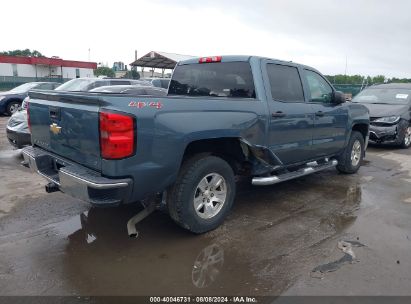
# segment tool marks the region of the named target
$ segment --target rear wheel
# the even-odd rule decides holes
[[[403,141],[401,142],[400,146],[405,149],[408,149],[411,145],[411,126],[407,125],[404,135]]]
[[[18,110],[20,106],[20,102],[16,101],[13,101],[9,103],[6,110],[7,114],[11,116],[12,115]]]
[[[339,162],[337,166],[337,170],[343,173],[351,174],[357,172],[360,166],[363,159],[364,153],[365,144],[364,143],[364,139],[361,133],[357,131],[352,131],[350,139],[348,144],[344,151],[340,156],[338,160]]]
[[[235,182],[233,170],[228,163],[219,157],[202,155],[195,157],[185,162],[183,165],[176,182],[172,187],[167,202],[170,215],[174,221],[184,228],[195,233],[203,233],[215,229],[221,224],[231,208],[235,195]]]

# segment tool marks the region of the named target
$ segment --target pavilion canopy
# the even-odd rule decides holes
[[[196,57],[194,56],[177,54],[162,52],[152,51],[147,54],[139,58],[130,64],[131,66],[142,67],[156,68],[165,69],[174,69],[175,65],[180,61]]]

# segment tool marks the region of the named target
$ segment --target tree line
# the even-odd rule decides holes
[[[350,75],[345,75],[339,74],[334,76],[330,75],[326,75],[326,77],[331,83],[336,84],[363,85],[361,84],[368,85],[378,84],[385,83],[411,83],[411,78],[398,78],[394,77],[392,78],[388,78],[383,75],[379,75],[371,77],[372,76]]]
[[[4,51],[0,52],[0,55],[11,56],[16,56],[33,57],[47,57],[43,55],[43,54],[36,50],[31,51],[30,49],[18,50],[6,51]]]
[[[97,76],[106,76],[111,78],[115,77],[115,72],[112,68],[104,66],[101,66],[94,70],[94,75]],[[123,77],[121,78],[134,79],[138,79],[140,78],[140,74],[134,69],[127,71]]]

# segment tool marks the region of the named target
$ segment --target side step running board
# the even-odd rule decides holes
[[[324,164],[319,165],[315,166],[309,166],[298,170],[293,172],[289,172],[284,174],[279,175],[275,175],[267,177],[255,177],[251,180],[253,185],[261,186],[270,185],[278,183],[296,178],[327,169],[333,167],[335,167],[338,163],[338,161],[334,159]],[[313,163],[308,163],[311,164]]]

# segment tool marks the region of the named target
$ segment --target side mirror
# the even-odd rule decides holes
[[[334,91],[333,102],[335,104],[341,104],[346,102],[345,94],[343,92],[339,91]]]

